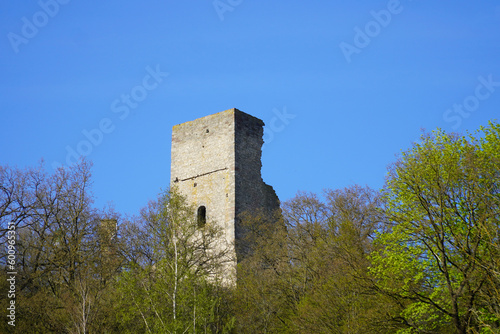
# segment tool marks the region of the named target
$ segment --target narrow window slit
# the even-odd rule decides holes
[[[200,206],[197,211],[197,224],[200,229],[206,225],[206,207],[204,206]]]

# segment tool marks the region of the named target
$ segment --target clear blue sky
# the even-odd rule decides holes
[[[174,1],[163,0],[123,1],[42,0],[38,1],[2,1],[0,5],[0,90],[1,102],[0,163],[19,167],[34,166],[43,158],[50,170],[56,161],[65,165],[69,151],[81,152],[94,162],[94,192],[99,208],[111,200],[121,213],[135,213],[169,184],[171,129],[173,125],[235,107],[262,119],[267,124],[262,173],[265,181],[273,186],[281,200],[290,199],[299,190],[320,192],[325,188],[340,188],[353,184],[367,185],[376,189],[382,187],[388,165],[420,135],[422,128],[461,132],[474,130],[500,115],[500,3],[496,1],[409,1],[297,1],[230,0]]]

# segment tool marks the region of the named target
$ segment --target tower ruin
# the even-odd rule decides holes
[[[202,225],[207,221],[212,221],[219,225],[224,233],[225,242],[231,247],[237,262],[242,258],[235,247],[244,232],[240,218],[242,214],[259,210],[274,211],[279,208],[279,200],[273,188],[263,182],[261,174],[261,157],[263,141],[263,121],[237,109],[230,109],[225,111],[174,126],[172,132],[171,169],[171,184],[176,186],[182,194],[186,196],[189,203],[195,206],[198,224]]]

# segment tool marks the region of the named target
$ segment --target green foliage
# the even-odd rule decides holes
[[[387,208],[386,213],[390,221],[387,231],[381,232],[376,240],[381,249],[370,256],[373,263],[371,271],[382,290],[398,299],[402,309],[399,315],[400,319],[405,325],[418,331],[429,332],[443,331],[451,326],[459,333],[474,331],[479,332],[488,322],[477,317],[474,311],[492,302],[498,306],[498,294],[491,300],[485,300],[487,290],[497,288],[499,282],[495,267],[498,263],[499,195],[499,184],[500,178],[498,152],[499,132],[499,124],[492,124],[483,130],[483,137],[449,135],[439,130],[432,135],[426,135],[397,161],[390,170],[385,193]]]
[[[110,249],[105,259],[103,255],[102,239],[97,231],[103,215],[114,219],[112,211],[102,212],[92,207],[93,200],[90,193],[91,181],[90,164],[83,161],[69,170],[61,169],[52,174],[45,172],[43,166],[23,170],[7,167],[0,167],[0,222],[2,226],[2,239],[8,222],[15,222],[16,230],[16,289],[16,311],[18,318],[16,329],[21,332],[85,332],[94,331],[103,327],[99,321],[106,313],[102,297],[108,293],[108,284],[111,277],[116,273],[121,261]],[[0,257],[4,260],[6,255],[3,248]],[[3,293],[0,298],[6,298]]]
[[[377,193],[369,189],[355,186],[341,190],[326,192],[326,204],[316,194],[302,193],[282,205],[282,218],[267,221],[261,217],[248,217],[245,223],[251,227],[248,238],[255,241],[255,251],[239,265],[235,309],[237,320],[238,333],[376,333],[385,330],[375,322],[385,310],[386,300],[370,289],[372,285],[367,274],[368,263],[366,255],[371,251],[371,241],[377,228],[379,219],[377,209],[379,205]]]
[[[231,331],[233,320],[224,309],[226,291],[220,281],[221,268],[228,259],[228,250],[215,245],[220,236],[220,231],[213,222],[200,229],[194,219],[194,209],[188,206],[182,196],[174,189],[161,196],[157,202],[152,202],[142,213],[142,221],[150,237],[146,242],[154,241],[152,248],[152,263],[147,265],[132,263],[118,278],[118,290],[121,297],[118,307],[119,320],[125,333],[143,332],[148,333],[204,333],[208,332],[225,333]]]
[[[491,123],[472,134],[464,136],[437,131],[425,135],[390,166],[386,184],[381,193],[357,186],[336,190],[326,190],[322,196],[310,193],[301,193],[281,205],[281,210],[273,216],[266,212],[252,212],[240,218],[238,248],[237,286],[224,279],[226,273],[235,274],[233,245],[226,245],[218,222],[209,221],[198,227],[194,210],[174,188],[148,204],[137,217],[124,220],[111,209],[96,210],[92,205],[90,164],[83,161],[72,168],[48,175],[42,167],[23,170],[0,165],[0,242],[5,245],[7,224],[12,221],[16,223],[18,252],[15,332],[24,333],[403,333],[500,333],[500,124]],[[0,290],[7,291],[5,252],[0,250]],[[0,307],[7,309],[6,293],[0,293]],[[2,321],[0,332],[12,332],[12,328]]]

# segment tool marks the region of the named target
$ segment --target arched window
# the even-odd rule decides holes
[[[206,223],[206,208],[205,206],[201,206],[198,208],[197,215],[197,224],[199,228],[204,227]]]

